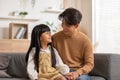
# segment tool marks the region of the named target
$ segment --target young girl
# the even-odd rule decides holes
[[[31,39],[31,43],[28,51],[26,55],[27,69],[28,75],[31,80],[67,80],[61,75],[64,75],[69,72],[69,67],[67,65],[63,64],[63,63],[55,48],[54,49],[51,43],[52,42],[51,37],[50,28],[47,26],[43,24],[41,24],[36,26],[35,26],[32,31]]]

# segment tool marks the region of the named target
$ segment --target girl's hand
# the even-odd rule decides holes
[[[71,72],[67,73],[65,77],[69,80],[76,80],[79,76],[80,75],[76,72]]]

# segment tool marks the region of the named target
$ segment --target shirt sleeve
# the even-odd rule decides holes
[[[94,66],[94,53],[93,55],[92,45],[90,40],[89,40],[85,42],[84,47],[84,66],[78,69],[77,71],[79,74],[80,75],[88,74],[93,68]]]
[[[69,68],[66,64],[64,64],[58,53],[56,49],[54,48],[56,59],[56,68],[60,73],[64,75],[68,73],[70,69]]]
[[[32,50],[29,55],[27,66],[27,72],[30,79],[31,80],[39,79],[38,78],[38,74],[36,70],[35,69],[35,65],[33,60],[34,52],[33,50]]]

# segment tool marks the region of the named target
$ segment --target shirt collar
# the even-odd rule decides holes
[[[46,49],[42,49],[41,47],[40,52],[45,52],[50,53],[50,46],[46,46],[48,47]]]

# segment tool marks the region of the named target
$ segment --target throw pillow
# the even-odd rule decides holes
[[[6,73],[6,70],[0,70],[0,78],[5,78],[12,77],[10,75]]]
[[[4,55],[0,56],[0,70],[5,70],[8,66],[10,58],[10,56],[7,56]]]
[[[12,76],[8,75],[6,71],[7,71],[7,66],[8,68],[9,62],[11,57],[9,56],[1,55],[0,58],[0,77],[10,77]]]

